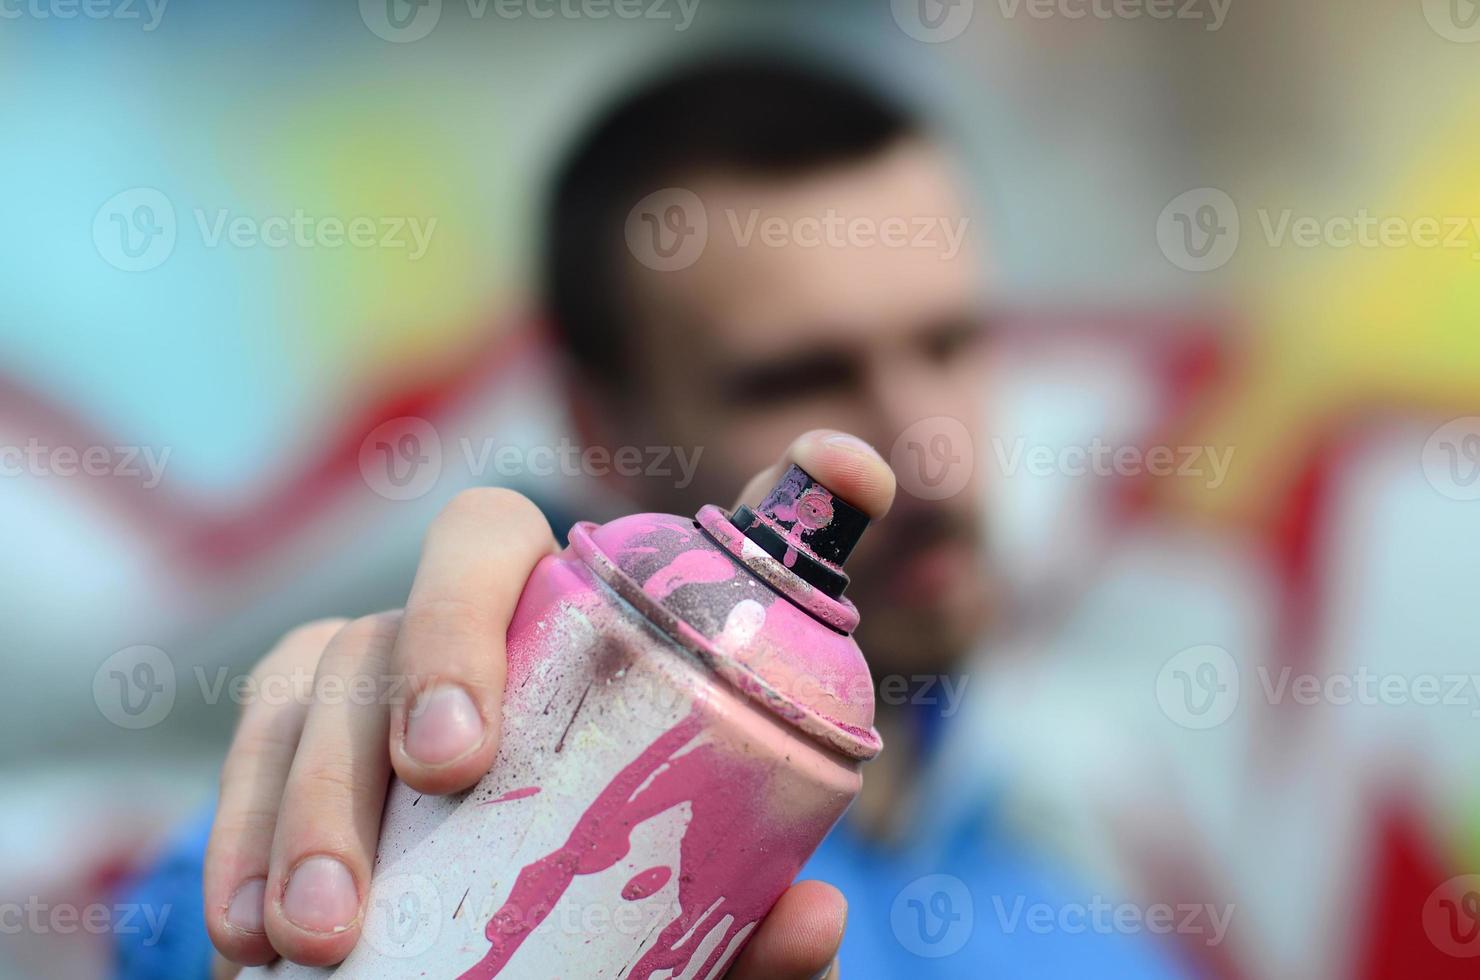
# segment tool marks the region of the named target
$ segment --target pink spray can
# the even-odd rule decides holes
[[[878,754],[872,679],[852,634],[859,613],[841,594],[848,580],[839,568],[868,523],[865,515],[792,466],[757,511],[706,506],[692,519],[655,513],[572,527],[567,549],[540,562],[525,588],[508,633],[508,665],[502,743],[494,765],[474,789],[454,797],[424,797],[398,782],[391,786],[361,939],[336,972],[345,977],[708,978],[723,976],[762,919],[860,790],[860,764]],[[261,975],[310,976],[328,972],[281,963]]]

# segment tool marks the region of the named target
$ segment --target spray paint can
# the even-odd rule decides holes
[[[841,594],[848,581],[840,567],[869,521],[793,465],[758,509],[703,507],[694,519],[650,513],[571,528],[569,547],[536,566],[509,627],[503,739],[494,766],[471,791],[446,798],[423,797],[397,781],[391,786],[360,942],[337,971],[340,976],[702,978],[720,977],[861,787],[860,764],[878,754],[872,679],[852,635],[859,613]],[[261,976],[319,976],[329,971],[282,964],[260,971]]]

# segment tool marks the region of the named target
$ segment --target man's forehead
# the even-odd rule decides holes
[[[690,183],[706,207],[707,238],[703,252],[693,265],[676,271],[637,270],[637,294],[656,342],[724,356],[811,350],[830,344],[857,343],[874,331],[898,332],[904,325],[957,315],[976,298],[983,278],[971,220],[941,152],[921,141],[911,139],[869,159],[791,178],[698,174]]]
[[[899,205],[963,207],[948,156],[938,146],[920,137],[905,137],[866,157],[840,161],[796,174],[761,174],[704,168],[688,176],[684,183],[712,207],[760,205],[778,213],[814,211],[819,201],[856,214],[882,216]]]

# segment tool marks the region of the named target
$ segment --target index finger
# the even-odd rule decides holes
[[[439,795],[473,786],[491,767],[498,747],[502,717],[506,633],[524,586],[538,561],[557,550],[549,525],[534,503],[516,492],[484,487],[459,494],[434,521],[426,537],[422,557],[402,619],[392,659],[414,701],[398,700],[392,707],[390,754],[396,773],[414,789]]]
[[[752,479],[740,497],[739,503],[756,504],[776,484],[789,464],[796,464],[834,494],[866,513],[875,520],[885,515],[891,506],[896,490],[895,476],[889,466],[872,446],[852,434],[829,429],[816,429],[805,433],[794,440],[778,462]]]

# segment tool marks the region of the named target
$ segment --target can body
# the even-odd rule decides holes
[[[690,519],[640,514],[601,528],[576,526],[570,548],[541,562],[527,585],[510,626],[502,740],[496,763],[472,791],[449,798],[424,797],[396,781],[389,797],[359,944],[337,971],[345,977],[720,977],[861,787],[860,763],[878,747],[846,721],[866,693],[854,669],[806,674],[806,691],[798,689],[795,646],[813,640],[847,660],[848,634],[820,622],[747,567],[734,540],[729,551]],[[311,975],[325,972],[280,964],[272,975]]]

